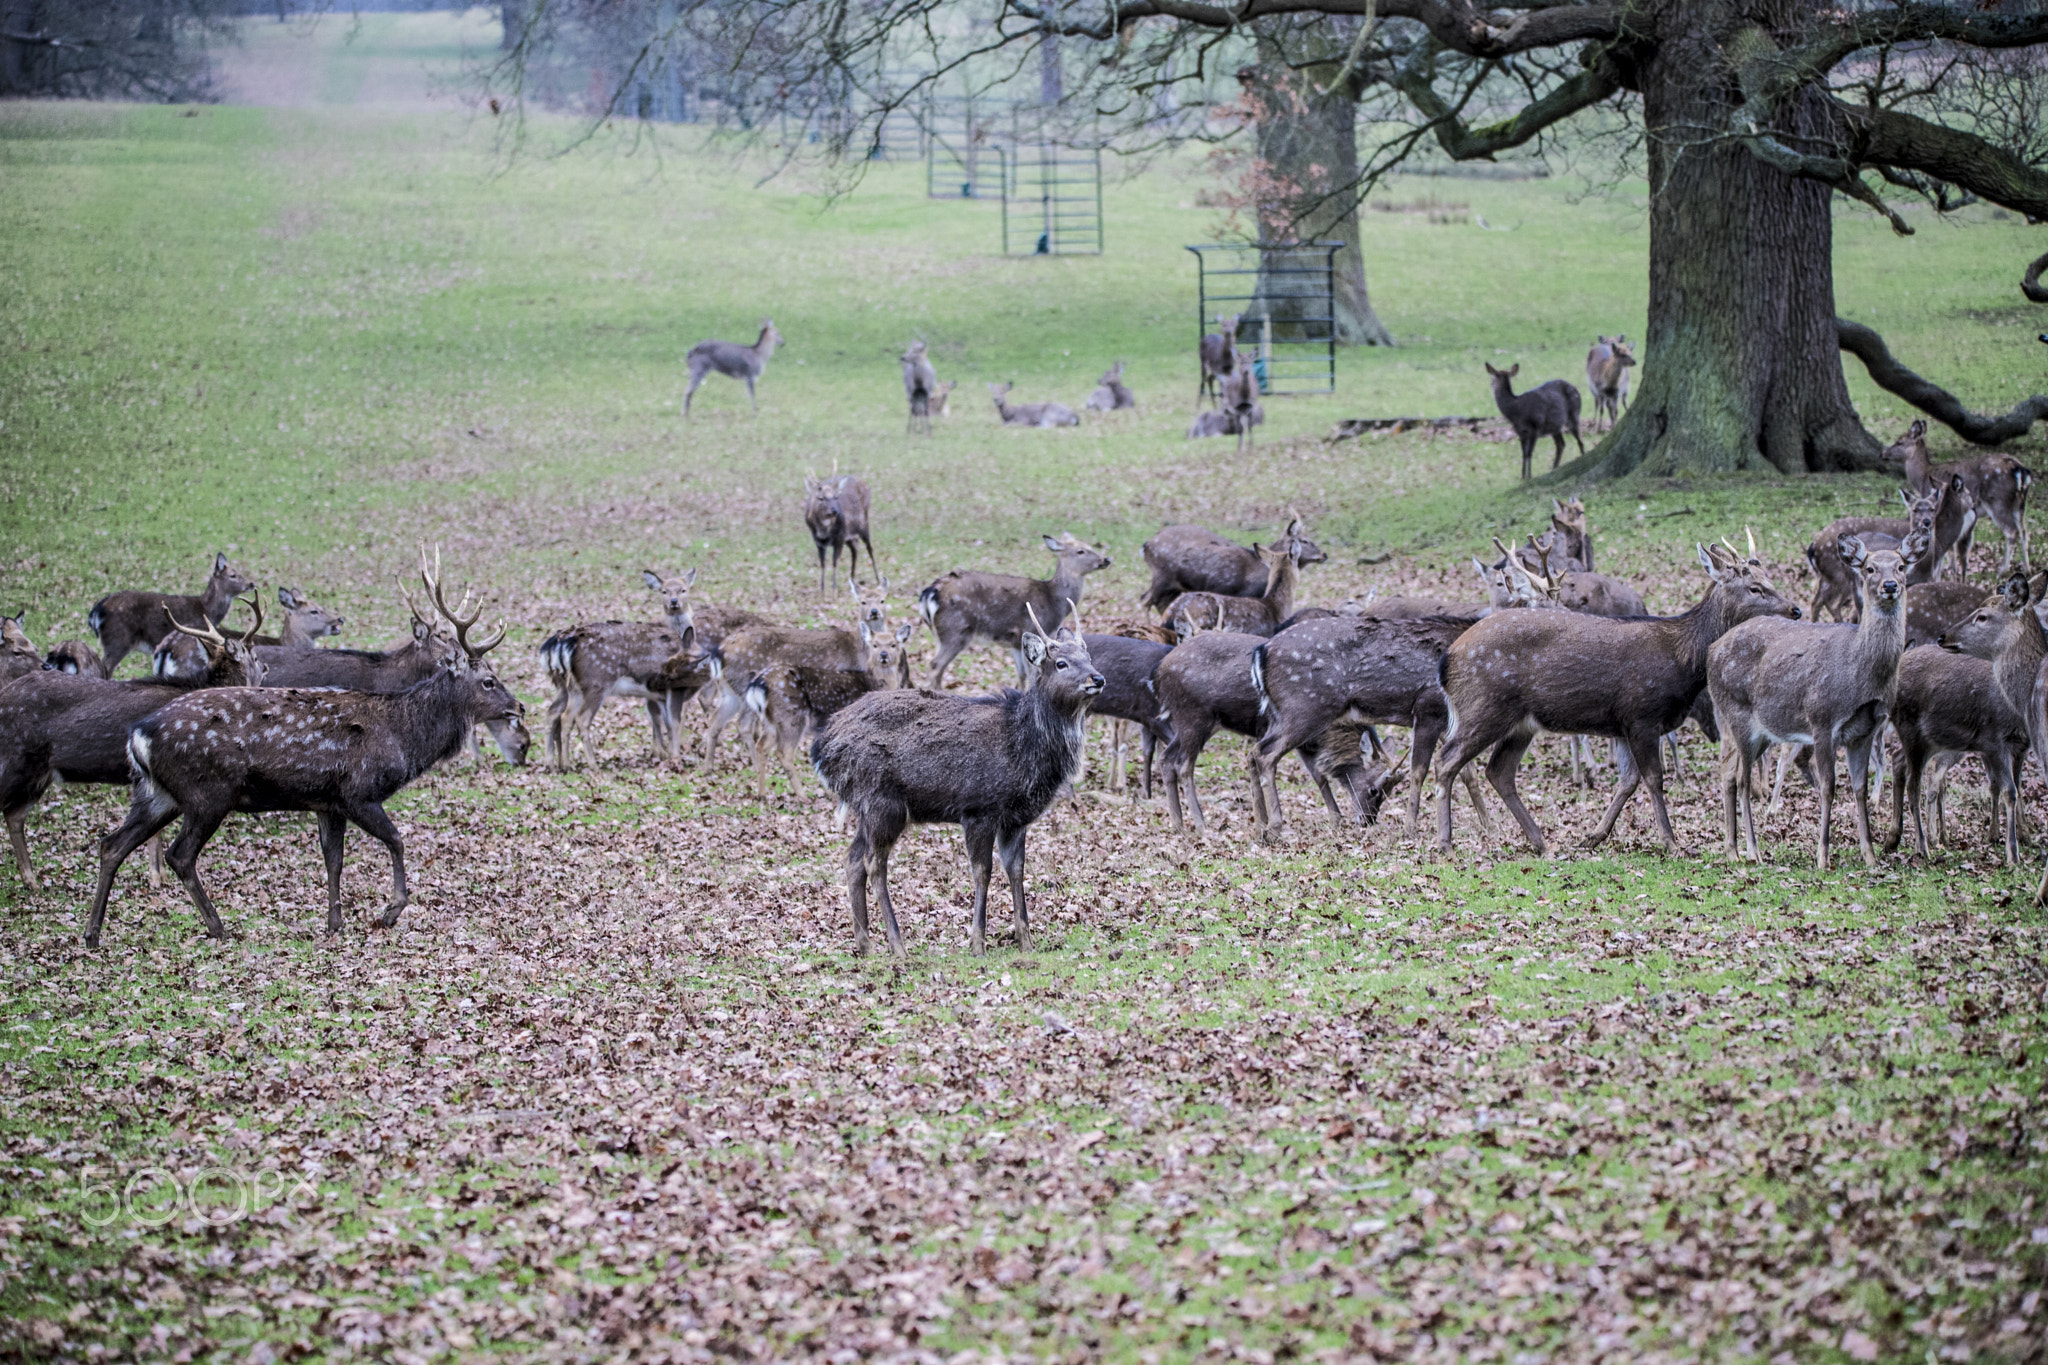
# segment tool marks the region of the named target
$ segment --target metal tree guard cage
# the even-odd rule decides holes
[[[1009,157],[1003,195],[1003,250],[1005,255],[1103,254],[1101,141],[1094,136],[1084,139],[1057,126],[1054,109],[1013,110]]]
[[[1224,316],[1238,315],[1234,343],[1250,352],[1262,395],[1279,395],[1335,392],[1334,257],[1342,242],[1316,241],[1304,243],[1224,243],[1187,246],[1199,261],[1198,337]]]

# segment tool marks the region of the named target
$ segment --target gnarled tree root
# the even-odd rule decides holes
[[[1894,358],[1880,335],[1869,327],[1837,317],[1836,322],[1839,347],[1861,359],[1875,383],[1952,429],[1962,438],[1975,444],[1992,445],[2022,437],[2037,421],[2048,420],[2048,396],[2037,394],[2023,401],[2002,416],[1988,416],[1967,410],[1952,394],[1905,367]]]

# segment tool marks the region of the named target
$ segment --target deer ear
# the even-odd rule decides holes
[[[1518,375],[1519,371],[1519,363],[1510,366],[1506,373],[1508,378],[1512,378]]]
[[[1714,581],[1719,582],[1723,576],[1721,567],[1705,545],[1696,543],[1700,563]]]
[[[227,567],[227,560],[224,552],[217,552],[214,568],[216,574],[223,573]]]
[[[1021,638],[1021,645],[1027,661],[1031,666],[1036,667],[1042,663],[1047,655],[1049,645],[1045,637],[1033,632],[1024,632]]]
[[[1063,546],[1061,541],[1050,535],[1041,536],[1045,547],[1049,551],[1056,553],[1060,552]]]
[[[1867,557],[1863,545],[1859,538],[1853,535],[1845,535],[1838,541],[1838,551],[1844,563],[1854,567],[1860,567]]]
[[[898,627],[894,637],[899,645],[906,644],[916,629],[916,622],[914,620],[905,622]]]
[[[861,639],[864,647],[873,648],[873,634],[869,623],[864,620],[858,626]]]
[[[652,570],[643,570],[643,581],[648,588],[659,592],[664,586],[663,581],[657,573]]]

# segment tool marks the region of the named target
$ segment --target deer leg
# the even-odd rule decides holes
[[[1452,802],[1457,782],[1474,755],[1462,741],[1463,736],[1455,736],[1445,745],[1438,763],[1437,776],[1439,788],[1438,809],[1438,846],[1440,851],[1449,852],[1452,846],[1453,832]],[[1413,748],[1419,763],[1424,747],[1418,735]],[[1411,794],[1411,810],[1417,809],[1419,798]]]
[[[1998,793],[2002,793],[2005,802],[2005,842],[2008,868],[2016,868],[2019,864],[2019,789],[2010,751],[1995,755],[1994,759],[1999,775]],[[1996,794],[1994,800],[1994,815],[1996,815]]]
[[[827,543],[823,541],[815,541],[818,561],[819,577],[818,592],[822,595],[826,593],[828,588],[827,565]]]
[[[1411,734],[1411,746],[1408,757],[1411,789],[1407,804],[1407,838],[1417,838],[1423,784],[1445,727],[1444,720],[1425,715],[1418,717]]]
[[[1731,857],[1736,856],[1738,844],[1738,820],[1737,775],[1745,769],[1740,760],[1739,746],[1735,744],[1729,730],[1723,729],[1724,739],[1716,770],[1716,777],[1721,789],[1724,820],[1724,851]]]
[[[100,869],[94,899],[84,934],[84,942],[89,949],[98,947],[114,875],[129,855],[171,823],[179,814],[176,804],[153,784],[138,790],[123,823],[100,840]]]
[[[898,822],[893,833],[885,840],[878,837],[872,842],[870,855],[871,876],[882,913],[885,927],[893,957],[900,962],[907,959],[888,884],[888,864],[894,845],[902,830],[902,823]]]
[[[204,922],[209,937],[225,940],[228,935],[197,872],[198,855],[229,812],[221,810],[198,813],[187,810],[179,837],[173,842],[167,856],[168,864],[185,888]]]
[[[1814,747],[1816,771],[1820,787],[1820,820],[1818,842],[1818,867],[1823,872],[1830,870],[1830,857],[1831,851],[1830,826],[1835,788],[1834,754],[1834,735],[1820,736]]]
[[[996,828],[992,821],[980,819],[963,823],[963,832],[973,885],[972,923],[970,948],[973,955],[979,957],[985,954],[986,944],[987,901],[992,869],[992,852],[996,839]]]
[[[1312,757],[1307,749],[1298,750],[1304,769],[1314,783],[1337,830],[1341,832],[1344,826],[1343,813],[1335,798],[1329,779],[1318,767],[1320,755]],[[1274,774],[1274,765],[1268,763],[1266,767],[1267,779],[1272,788],[1271,792],[1272,804],[1277,816],[1279,799]],[[1358,760],[1350,759],[1354,767]]]
[[[1174,745],[1169,742],[1163,765],[1164,790],[1173,832],[1177,834],[1184,832],[1185,826],[1181,795],[1179,758]]]
[[[755,377],[750,373],[745,377],[753,412],[758,415],[758,403],[756,394]]]
[[[868,951],[868,907],[867,894],[869,841],[864,826],[856,822],[856,832],[847,851],[846,874],[851,912],[854,924],[856,956],[864,957]]]
[[[341,886],[346,818],[337,812],[321,811],[317,813],[318,837],[325,867],[328,903],[326,930],[331,934],[340,932],[344,926],[341,899]]]
[[[1558,468],[1561,463],[1564,446],[1564,437],[1563,432],[1552,433],[1555,445],[1552,469]]]
[[[1154,760],[1158,737],[1154,727],[1144,724],[1140,729],[1140,743],[1143,766],[1144,797],[1148,801],[1152,798],[1153,790]]]
[[[1027,827],[998,832],[996,851],[1009,883],[1013,910],[1013,946],[1020,951],[1028,951],[1033,947],[1027,909],[1024,871]]]
[[[1200,802],[1195,779],[1195,760],[1191,757],[1184,763],[1180,778],[1185,784],[1188,801],[1193,814],[1193,822],[1195,834],[1198,840],[1206,838],[1206,825],[1204,813]]]
[[[1851,745],[1847,754],[1851,792],[1853,799],[1852,813],[1855,822],[1860,852],[1868,867],[1876,868],[1878,861],[1871,837],[1870,796],[1871,740],[1867,737],[1859,743]]]
[[[949,641],[941,639],[939,651],[935,657],[927,686],[932,690],[941,690],[945,671],[964,649],[968,640],[964,636],[956,640]]]
[[[1521,826],[1535,853],[1540,856],[1546,852],[1546,842],[1540,828],[1520,801],[1516,786],[1516,774],[1520,761],[1534,738],[1533,734],[1514,731],[1500,741],[1487,761],[1487,776],[1514,818]]]
[[[1921,783],[1923,763],[1916,761],[1916,756],[1905,748],[1902,734],[1902,750],[1899,762],[1901,770],[1900,780],[1893,782],[1891,826],[1883,842],[1884,851],[1888,854],[1896,850],[1902,840],[1905,808],[1909,800],[1912,806],[1918,851],[1923,858],[1928,856],[1921,806]]]
[[[1647,779],[1653,811],[1667,856],[1676,851],[1675,835],[1670,822],[1664,789],[1664,772],[1661,753],[1662,737],[1652,735],[1647,744],[1647,759],[1639,756],[1639,745],[1631,744],[1627,750],[1635,775]]]
[[[1119,718],[1111,720],[1109,732],[1110,753],[1108,763],[1107,787],[1112,794],[1123,790],[1125,782],[1124,741],[1126,722]]]
[[[1589,850],[1598,847],[1611,833],[1620,814],[1637,789],[1647,765],[1636,757],[1633,745],[1630,752],[1632,760],[1622,778],[1600,824],[1593,833],[1583,841],[1582,847]],[[1668,852],[1672,843],[1668,822],[1659,821]],[[1651,763],[1659,763],[1652,741]],[[1660,793],[1654,803],[1661,811],[1662,803]],[[1653,793],[1661,785],[1653,784]]]
[[[5,812],[5,818],[11,847],[23,881],[28,890],[38,890],[38,884],[31,862],[25,835],[25,822],[28,805]]]
[[[724,729],[745,707],[740,695],[720,680],[716,707],[703,739],[703,756],[707,761],[713,754],[718,741]]]
[[[403,842],[396,828],[380,805],[366,804],[346,811],[347,818],[386,847],[392,863],[393,887],[392,898],[379,922],[380,927],[388,929],[395,926],[403,909],[409,904],[409,890],[405,872]]]
[[[1475,772],[1469,766],[1464,775],[1464,782],[1469,802],[1472,807],[1477,827],[1483,837],[1491,838],[1495,832],[1484,802],[1482,791]]]

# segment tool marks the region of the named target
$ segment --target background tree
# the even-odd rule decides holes
[[[226,0],[0,0],[0,97],[47,97],[185,102],[210,99],[214,93],[205,49],[207,41],[226,38]]]

